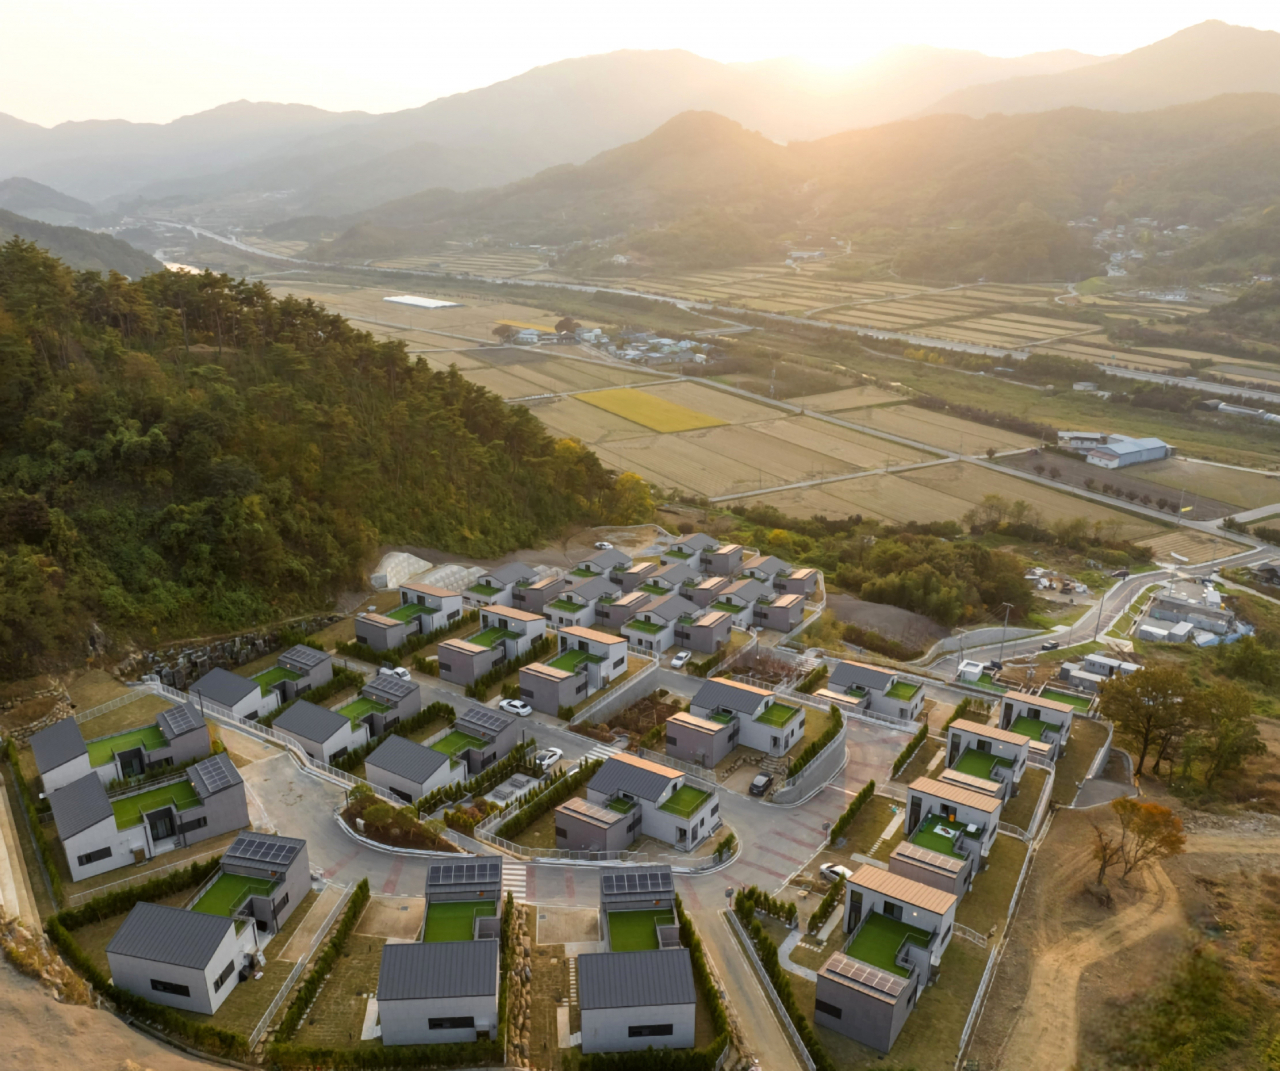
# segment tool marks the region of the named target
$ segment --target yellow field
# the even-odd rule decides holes
[[[681,381],[656,384],[645,388],[644,392],[656,398],[714,417],[723,422],[736,424],[764,420],[776,419],[784,413],[780,410],[769,405],[763,400],[750,399],[695,382]]]
[[[1128,470],[1132,475],[1179,491],[1186,490],[1189,502],[1191,495],[1200,495],[1246,509],[1252,509],[1280,502],[1280,477],[1254,472],[1221,467],[1174,458],[1136,466]]]
[[[1152,549],[1156,561],[1193,565],[1241,553],[1250,548],[1223,538],[1194,530],[1184,528],[1174,532],[1139,541]],[[1187,560],[1179,563],[1171,556],[1175,553]]]
[[[563,437],[576,438],[591,446],[616,439],[650,436],[650,429],[574,397],[562,397],[550,401],[533,403],[529,408],[554,433]]]
[[[907,438],[946,450],[975,455],[993,447],[998,451],[1036,446],[1038,442],[1020,434],[969,422],[943,413],[905,405],[861,409],[834,414],[844,419],[877,430]]]
[[[875,386],[845,388],[840,390],[788,399],[791,403],[822,412],[833,412],[892,402],[900,402],[905,401],[902,396]]]
[[[699,412],[644,391],[626,388],[582,394],[581,401],[633,421],[658,432],[669,433],[709,428],[725,424],[724,420]]]

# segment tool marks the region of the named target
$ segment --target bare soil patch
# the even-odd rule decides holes
[[[834,611],[839,621],[852,623],[912,648],[927,649],[934,643],[950,634],[950,630],[926,617],[895,606],[866,602],[853,595],[830,593],[828,597],[828,608]]]
[[[362,935],[382,937],[387,939],[396,938],[408,941],[415,940],[421,930],[426,908],[425,897],[395,897],[375,895],[371,899],[368,907],[361,917],[358,933]]]

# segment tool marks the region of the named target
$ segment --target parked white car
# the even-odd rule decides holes
[[[602,550],[606,550],[613,549],[613,545],[609,542],[605,541],[599,541],[594,544],[595,549]]]
[[[541,769],[545,771],[550,769],[557,762],[563,757],[563,750],[556,748],[550,748],[538,752],[535,757]]]
[[[838,880],[848,880],[852,878],[853,874],[851,870],[843,865],[831,864],[824,864],[820,866],[820,873],[826,880],[834,882]]]
[[[687,650],[682,650],[675,655],[672,660],[671,665],[672,669],[677,669],[681,668],[690,660],[691,652]]]
[[[379,670],[379,675],[393,675],[405,680],[410,680],[411,676],[410,671],[403,667],[396,667],[392,668],[384,667]]]
[[[527,717],[531,715],[533,711],[531,705],[520,700],[510,699],[504,699],[498,703],[498,708],[507,713],[522,717]]]

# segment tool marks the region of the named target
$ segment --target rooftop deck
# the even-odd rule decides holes
[[[230,918],[249,895],[268,895],[279,882],[272,879],[264,879],[223,873],[193,906],[191,910]]]
[[[114,754],[140,747],[147,751],[153,751],[166,746],[167,741],[160,729],[155,724],[125,732],[86,744],[91,766],[96,767],[105,765],[111,762]]]
[[[920,826],[910,840],[919,847],[953,858],[967,858],[955,849],[954,840],[938,830],[941,829],[957,834],[964,832],[965,824],[950,821],[938,815],[931,815],[922,821]]]
[[[666,623],[651,622],[642,620],[633,619],[624,626],[626,628],[632,628],[648,634],[656,634],[661,632],[667,627]]]
[[[366,697],[358,697],[351,703],[339,708],[336,712],[348,718],[354,724],[359,720],[371,713],[387,713],[391,707]]]
[[[401,622],[406,622],[417,616],[431,616],[438,612],[436,608],[414,603],[408,603],[388,612],[385,616]]]
[[[442,753],[452,758],[459,753],[472,748],[483,749],[488,742],[459,730],[454,730],[446,736],[432,745],[432,749]]]
[[[604,805],[612,811],[616,811],[620,814],[629,814],[636,809],[636,805],[629,800],[624,800],[620,795],[617,799],[613,799]]]
[[[638,586],[638,590],[656,596],[660,596],[668,594],[668,589],[654,582],[649,582]]]
[[[688,785],[684,785],[677,790],[659,809],[687,819],[697,812],[711,796],[710,792],[704,791]]]
[[[470,592],[486,597],[491,597],[501,593],[502,588],[482,583],[478,583],[466,589]]]
[[[189,781],[181,781],[151,789],[145,792],[110,801],[114,813],[117,830],[125,830],[141,824],[146,814],[171,805],[180,812],[200,804],[200,798]]]
[[[676,925],[674,913],[669,909],[648,909],[632,911],[614,911],[608,912],[610,950],[614,952],[657,950],[659,946],[657,927],[663,925]]]
[[[865,920],[845,950],[846,955],[869,965],[902,977],[908,977],[911,971],[896,964],[896,957],[905,942],[910,941],[922,947],[927,947],[932,937],[930,932],[873,911]]]
[[[586,604],[580,604],[564,598],[558,598],[547,603],[547,608],[559,611],[565,613],[575,614],[580,611],[586,609]]]
[[[969,746],[961,755],[953,767],[957,772],[994,781],[996,779],[993,768],[998,765],[1009,769],[1013,766],[1012,760],[998,757],[988,752],[979,751]]]
[[[895,700],[904,701],[910,700],[921,690],[922,686],[920,685],[902,681],[896,681],[886,692],[886,698]]]
[[[800,708],[777,702],[773,702],[756,720],[771,727],[780,728],[784,727],[792,721],[800,712]]]
[[[1051,689],[1044,689],[1041,693],[1041,697],[1048,700],[1069,705],[1078,713],[1087,712],[1093,702],[1090,698],[1075,695]]]
[[[591,654],[585,651],[571,649],[565,651],[548,663],[552,668],[568,672],[576,672],[578,667],[586,663],[594,663],[599,664],[605,660],[602,656]]]
[[[500,626],[493,626],[465,639],[466,642],[487,648],[491,648],[504,639],[519,639],[519,634]]]
[[[426,919],[423,940],[431,943],[449,941],[471,941],[474,937],[474,920],[478,917],[491,917],[496,915],[496,903],[492,900],[464,900],[460,901],[439,901],[429,904]]]
[[[284,667],[277,666],[264,671],[251,678],[260,688],[260,694],[266,697],[272,686],[283,681],[298,681],[303,675]]]

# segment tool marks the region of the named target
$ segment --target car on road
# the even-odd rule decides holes
[[[996,660],[992,660],[985,665],[984,669],[991,672],[998,672],[1003,670],[1004,666],[1002,662]]]
[[[765,774],[760,774],[754,778],[749,787],[749,793],[754,796],[758,796],[763,797],[773,783],[773,776]]]
[[[842,865],[826,863],[820,866],[819,870],[822,877],[827,880],[833,882],[840,880],[850,880],[853,876],[852,870]]]
[[[612,543],[605,541],[599,541],[594,544],[595,549],[602,550],[608,550],[613,549]]]
[[[403,667],[387,667],[385,666],[379,669],[379,675],[391,675],[406,680],[412,679],[409,670]]]
[[[677,653],[671,661],[671,668],[676,669],[682,668],[689,660],[691,656],[691,651],[684,650]]]
[[[1057,641],[1049,641],[1041,645],[1040,651],[1053,651],[1060,648],[1060,643]]]
[[[514,699],[504,699],[498,703],[498,708],[507,713],[515,715],[519,717],[527,717],[531,715],[533,711],[531,705],[523,701]]]
[[[538,751],[535,757],[540,768],[544,771],[548,770],[563,757],[563,750],[556,748],[551,748]]]

